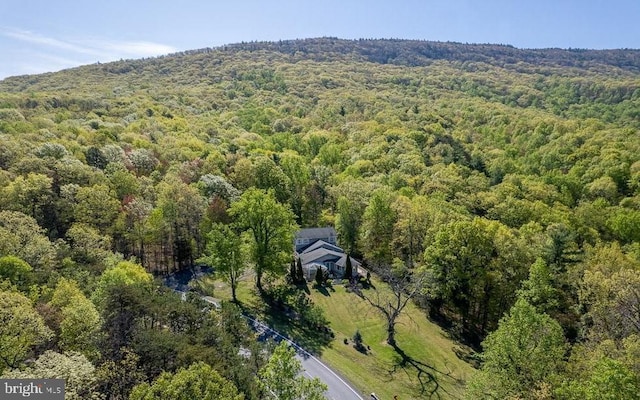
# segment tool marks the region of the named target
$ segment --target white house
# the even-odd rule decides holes
[[[305,277],[308,281],[314,280],[318,267],[328,272],[330,277],[343,278],[346,271],[346,266],[347,254],[336,244],[337,240],[337,234],[334,228],[328,227],[326,228],[309,228],[300,230],[296,235],[295,240],[295,256],[300,259]],[[357,276],[359,272],[360,262],[349,256],[352,267],[352,276]]]

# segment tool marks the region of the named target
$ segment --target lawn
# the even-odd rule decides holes
[[[392,399],[395,394],[399,399],[446,398],[461,398],[465,382],[473,372],[473,368],[456,356],[454,350],[458,345],[447,337],[446,333],[438,326],[428,321],[423,312],[412,304],[408,305],[399,320],[396,338],[398,346],[405,355],[404,359],[390,346],[386,344],[385,322],[376,309],[353,293],[349,293],[343,285],[336,285],[331,288],[319,290],[309,285],[307,290],[313,302],[323,310],[335,337],[331,338],[301,326],[280,313],[269,312],[254,293],[252,276],[248,275],[239,288],[238,295],[243,307],[261,318],[271,325],[316,354],[360,390],[363,395],[374,392],[382,399]],[[230,299],[230,291],[226,285],[216,281],[213,296],[223,299]],[[352,338],[356,330],[360,331],[365,346],[369,348],[365,354],[354,348]],[[373,281],[375,287],[383,294],[386,290],[384,284]]]

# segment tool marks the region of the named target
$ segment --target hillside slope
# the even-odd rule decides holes
[[[335,225],[342,246],[377,272],[404,271],[408,282],[422,282],[415,299],[425,317],[440,321],[452,337],[481,351],[481,341],[506,324],[504,317],[519,299],[519,310],[550,316],[529,319],[555,323],[572,358],[545,363],[523,356],[539,369],[527,375],[516,360],[500,371],[521,371],[506,379],[494,370],[475,388],[503,384],[493,392],[502,394],[509,382],[510,397],[523,396],[532,387],[577,396],[602,379],[602,364],[638,380],[633,344],[640,333],[632,317],[639,297],[640,243],[640,52],[636,50],[524,50],[506,46],[394,40],[346,40],[325,38],[267,43],[244,43],[147,59],[90,65],[49,74],[8,78],[0,82],[0,254],[19,257],[33,267],[31,282],[41,287],[35,302],[41,309],[60,276],[75,280],[89,294],[104,271],[122,258],[135,260],[152,273],[163,274],[187,268],[210,251],[211,231],[223,224],[239,230],[239,218],[227,209],[252,188],[287,208],[300,227]],[[143,317],[130,325],[137,329],[145,325]],[[248,269],[255,253],[245,252]],[[274,275],[286,274],[275,262]],[[617,352],[608,352],[609,343],[616,343]],[[597,369],[589,360],[604,360]]]

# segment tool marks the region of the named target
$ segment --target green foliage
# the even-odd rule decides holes
[[[28,286],[32,278],[32,274],[33,268],[23,260],[14,256],[5,256],[0,258],[0,278],[8,280],[22,290],[25,290]]]
[[[27,368],[22,370],[16,369],[5,372],[1,378],[16,379],[65,379],[65,399],[73,400],[94,399],[101,399],[100,395],[97,389],[97,380],[95,372],[95,368],[85,356],[77,352],[70,351],[62,354],[50,350],[45,352]]]
[[[205,250],[205,256],[200,260],[214,268],[216,274],[222,277],[231,287],[233,301],[237,301],[236,294],[239,279],[244,272],[246,265],[245,245],[241,236],[236,233],[228,226],[220,224],[216,224],[211,231],[207,233],[207,246]]]
[[[168,398],[178,400],[190,400],[194,399],[213,400],[242,400],[243,396],[238,391],[236,387],[208,365],[203,363],[196,363],[185,369],[180,369],[174,374],[164,373],[150,385],[145,383],[134,387],[129,398],[131,400],[159,400]]]
[[[539,258],[532,265],[529,271],[529,278],[522,282],[522,287],[518,292],[518,297],[525,300],[530,304],[535,307],[538,312],[547,313],[556,309],[559,305],[559,295],[558,290],[554,285],[554,275],[552,271],[543,260]]]
[[[518,240],[513,231],[498,222],[477,218],[470,221],[453,222],[440,228],[435,236],[434,242],[425,250],[424,259],[431,275],[429,290],[430,296],[443,301],[461,315],[463,327],[472,331],[476,329],[482,334],[489,326],[494,324],[505,311],[504,307],[514,300],[515,291],[526,274],[527,260],[530,256],[526,249],[526,244]]]
[[[393,228],[396,221],[396,216],[395,211],[392,206],[393,200],[392,194],[387,190],[377,190],[372,195],[362,217],[363,221],[361,229],[360,246],[365,257],[373,263],[377,265],[390,265],[392,260],[392,246]]]
[[[509,398],[528,397],[536,389],[540,389],[552,376],[560,371],[566,347],[562,330],[559,324],[547,315],[538,313],[535,308],[521,298],[511,309],[508,315],[501,320],[498,329],[490,334],[483,343],[484,352],[482,369],[474,376],[469,384],[468,398]]]
[[[257,189],[249,189],[243,193],[239,200],[230,207],[229,213],[235,220],[235,224],[239,229],[248,231],[251,239],[251,259],[254,263],[256,274],[256,286],[262,292],[262,275],[267,273],[279,276],[285,274],[285,267],[290,257],[289,253],[293,242],[293,235],[296,228],[293,214],[288,207],[279,203],[271,190],[267,192]]]
[[[97,339],[101,323],[99,314],[93,303],[85,297],[76,282],[61,278],[52,294],[52,298],[49,304],[59,310],[60,315],[59,336],[58,335],[60,348],[66,351],[73,351],[80,352],[89,357],[94,357],[97,353]]]
[[[286,342],[282,342],[275,349],[268,362],[259,372],[257,378],[266,398],[270,399],[287,400],[296,400],[300,399],[311,400],[321,400],[325,398],[323,394],[327,389],[326,385],[320,382],[318,378],[310,379],[301,376],[301,364],[295,357],[295,350],[289,346]]]
[[[316,268],[316,273],[314,278],[317,286],[320,287],[325,283],[327,278],[327,274],[325,272],[322,268]]]
[[[0,370],[7,368],[18,368],[25,359],[34,346],[42,344],[49,340],[53,335],[51,331],[45,324],[41,316],[37,313],[29,299],[20,293],[2,290],[0,293],[0,328]]]
[[[55,253],[55,247],[44,234],[43,229],[37,223],[35,219],[19,212],[11,211],[0,211],[0,254],[5,255],[13,255],[23,260],[33,267],[36,271],[46,269],[51,267],[54,261]]]
[[[113,267],[109,268],[103,272],[99,280],[95,291],[92,297],[97,304],[101,304],[104,299],[105,293],[112,287],[121,285],[126,286],[132,286],[143,287],[150,284],[152,281],[152,277],[141,265],[128,261],[122,261]]]
[[[206,231],[229,232],[215,223],[229,224],[235,235],[248,238],[247,260],[255,265],[260,288],[263,276],[280,277],[290,259],[292,220],[303,226],[335,225],[344,250],[385,273],[397,265],[430,271],[416,298],[436,317],[445,318],[467,342],[478,344],[519,296],[559,320],[570,340],[596,346],[610,339],[619,344],[637,333],[632,317],[637,305],[637,255],[640,176],[638,53],[633,51],[519,50],[512,47],[394,40],[320,39],[241,44],[150,59],[92,65],[45,75],[9,78],[0,83],[0,258],[18,257],[34,269],[17,277],[24,265],[12,259],[0,274],[41,303],[36,306],[57,335],[54,345],[70,346],[91,355],[91,323],[80,333],[83,315],[95,316],[86,300],[74,297],[80,306],[46,304],[61,275],[78,281],[80,291],[94,294],[103,325],[99,337],[108,356],[124,357],[118,346],[150,340],[147,374],[157,374],[166,342],[187,343],[174,335],[195,335],[202,320],[194,308],[181,309],[146,283],[136,284],[101,274],[122,259],[133,260],[149,272],[165,274],[190,267],[202,256],[213,257]],[[231,379],[250,398],[258,395],[245,376],[252,369],[228,354],[214,359],[223,341],[197,339],[194,346],[168,353],[168,369],[200,355]],[[102,363],[118,372],[100,386],[103,393],[122,398],[139,379],[133,357]],[[602,362],[603,376],[626,375],[618,366]],[[556,388],[545,382],[536,395]],[[573,374],[569,379],[590,381],[592,377]]]

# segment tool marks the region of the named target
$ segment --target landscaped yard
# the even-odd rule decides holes
[[[413,366],[403,362],[403,358],[390,346],[386,344],[385,322],[376,309],[353,293],[348,293],[343,285],[336,285],[331,288],[319,290],[309,284],[308,291],[313,303],[322,308],[335,337],[319,335],[317,330],[306,328],[300,324],[291,321],[281,313],[269,313],[258,299],[253,289],[253,278],[249,274],[238,289],[238,296],[244,307],[303,346],[317,353],[323,361],[336,370],[361,391],[367,393],[374,392],[382,399],[392,399],[395,394],[401,399],[431,398],[429,394],[437,392],[440,398],[460,398],[463,391],[464,383],[473,372],[473,368],[457,357],[453,350],[458,345],[449,339],[441,328],[427,320],[423,312],[410,303],[399,320],[396,339],[399,347],[413,362]],[[223,283],[215,282],[214,297],[230,299],[230,290]],[[352,338],[357,330],[361,332],[364,344],[368,349],[365,354],[355,349]],[[374,280],[374,290],[384,290],[385,285]]]

